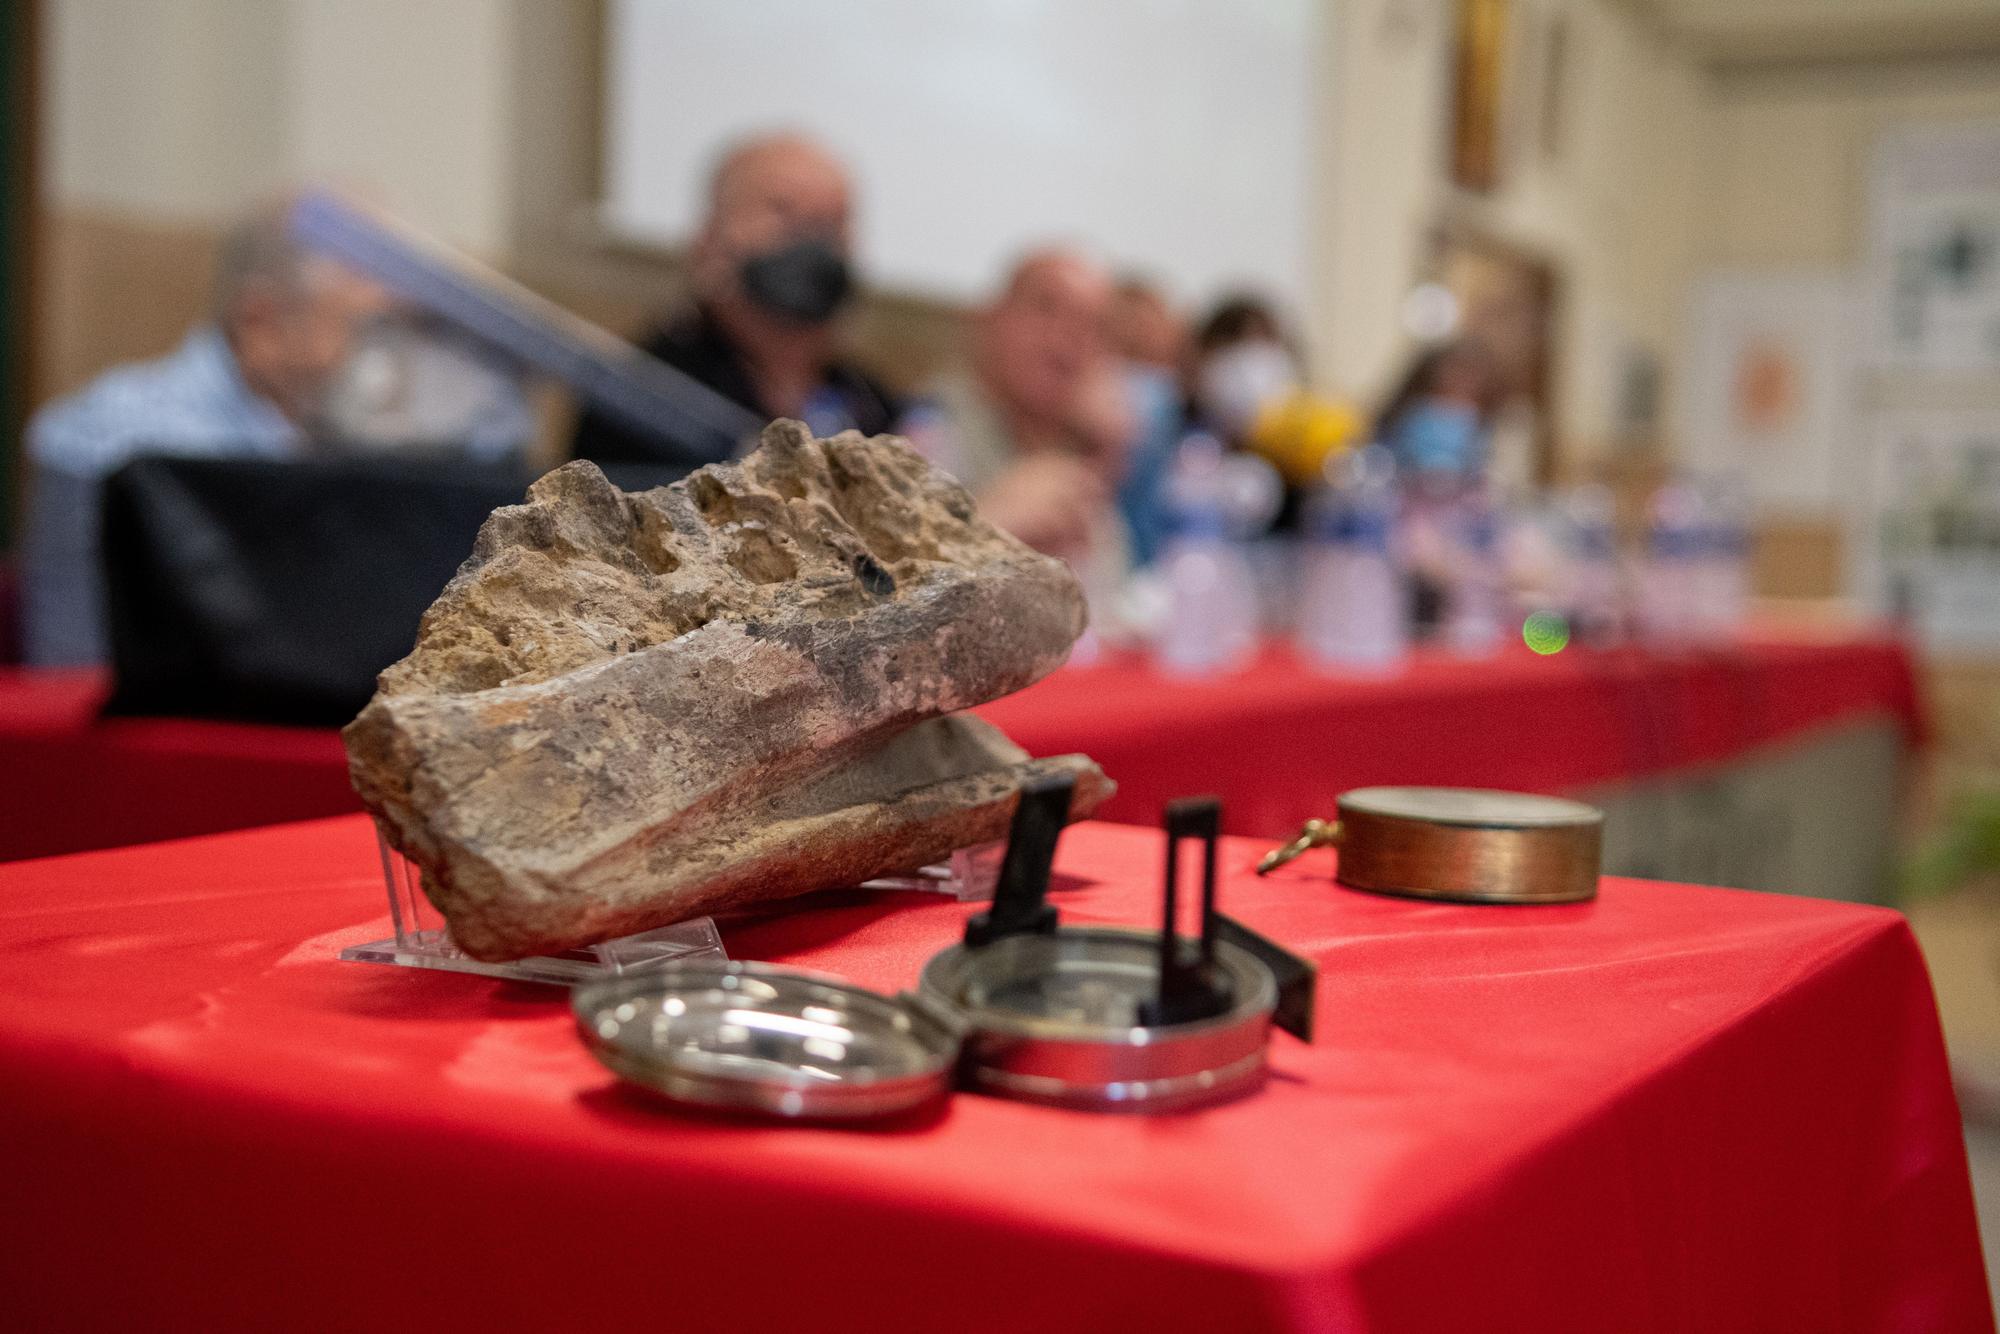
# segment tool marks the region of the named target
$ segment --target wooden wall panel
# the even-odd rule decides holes
[[[208,308],[218,231],[201,225],[151,222],[84,210],[51,210],[43,213],[41,269],[35,332],[38,350],[33,398],[39,403],[76,389],[112,365],[156,357],[172,349]]]

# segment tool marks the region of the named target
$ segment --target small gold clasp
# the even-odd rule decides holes
[[[1311,819],[1306,822],[1298,836],[1290,842],[1272,850],[1261,859],[1256,869],[1257,874],[1264,875],[1315,848],[1331,846],[1339,842],[1340,826],[1337,821]]]

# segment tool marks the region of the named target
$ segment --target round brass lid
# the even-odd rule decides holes
[[[1425,787],[1372,787],[1347,791],[1337,799],[1343,816],[1351,811],[1451,825],[1496,828],[1531,828],[1602,823],[1602,812],[1584,803],[1553,797],[1488,789]]]
[[[1390,894],[1464,902],[1559,903],[1590,899],[1596,894],[1601,854],[1602,812],[1583,803],[1559,798],[1481,789],[1381,787],[1352,790],[1339,797],[1338,881],[1353,888]]]

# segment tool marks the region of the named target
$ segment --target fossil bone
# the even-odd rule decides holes
[[[959,848],[1003,836],[1020,783],[1042,772],[1074,774],[1079,818],[1111,792],[1103,773],[1083,755],[1031,760],[993,727],[957,711],[1022,688],[1059,665],[1084,623],[1082,595],[1068,570],[982,521],[965,491],[895,437],[814,439],[799,423],[778,421],[742,463],[706,466],[675,485],[627,495],[587,462],[570,463],[535,482],[525,504],[498,509],[481,529],[473,554],[424,618],[413,653],[381,675],[378,694],[345,732],[353,783],[392,845],[413,859],[460,947],[483,960],[545,954],[713,912],[915,869]]]

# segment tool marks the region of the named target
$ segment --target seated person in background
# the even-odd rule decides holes
[[[1404,476],[1456,486],[1479,475],[1489,463],[1489,437],[1502,395],[1495,366],[1484,345],[1472,339],[1461,339],[1426,349],[1414,360],[1375,421],[1375,440],[1391,449]]]
[[[1426,634],[1439,623],[1457,552],[1453,506],[1461,495],[1484,487],[1491,456],[1492,428],[1504,395],[1491,354],[1477,340],[1461,339],[1429,348],[1417,356],[1375,420],[1375,441],[1391,450],[1405,495],[1405,539],[1412,587],[1413,623]]]
[[[1187,324],[1160,289],[1141,275],[1126,275],[1115,287],[1109,327],[1113,349],[1121,359],[1136,418],[1137,428],[1117,490],[1117,503],[1128,528],[1135,565],[1150,564],[1164,544],[1169,524],[1164,492],[1167,474],[1187,426],[1181,387],[1189,345]]]
[[[1203,427],[1230,443],[1243,444],[1261,409],[1295,387],[1303,379],[1302,360],[1292,339],[1287,335],[1273,307],[1257,296],[1238,292],[1219,300],[1194,333],[1186,386],[1193,418]]]
[[[1188,380],[1192,415],[1201,428],[1271,464],[1285,484],[1285,498],[1276,524],[1281,530],[1297,527],[1303,497],[1326,480],[1324,469],[1330,459],[1353,443],[1365,423],[1344,401],[1308,389],[1300,350],[1272,305],[1255,295],[1239,294],[1222,300],[1203,322],[1195,338],[1196,353]]]
[[[1113,284],[1097,265],[1070,250],[1048,249],[1029,254],[1014,267],[997,297],[976,317],[969,366],[938,381],[926,404],[913,410],[905,431],[927,458],[965,483],[990,521],[1044,552],[1064,557],[1076,569],[1094,603],[1115,594],[1129,563],[1126,537],[1112,499],[1136,425],[1129,394],[1107,336]]]
[[[898,406],[878,383],[840,356],[836,318],[852,296],[850,186],[843,166],[807,138],[774,134],[745,142],[726,153],[711,176],[706,216],[688,254],[692,304],[643,338],[642,349],[763,418],[796,417],[822,437],[852,428],[873,435],[892,429]],[[579,419],[572,449],[576,457],[615,463],[657,460],[657,447],[612,419],[592,410]]]
[[[1177,379],[1181,375],[1188,349],[1188,329],[1184,320],[1159,288],[1141,274],[1128,274],[1117,280],[1109,317],[1109,335],[1115,352],[1131,366],[1153,369]]]
[[[389,292],[330,259],[305,252],[290,239],[283,207],[257,213],[226,237],[219,256],[212,319],[194,328],[175,351],[156,361],[112,369],[77,393],[41,408],[28,426],[29,500],[23,546],[23,648],[28,663],[45,666],[94,664],[107,659],[98,536],[101,481],[137,455],[287,459],[305,457],[323,442],[349,439],[359,418],[351,370],[355,351],[395,308]],[[532,437],[534,422],[517,382],[509,377],[480,401],[468,403],[458,444],[475,457],[501,458],[519,451]]]

